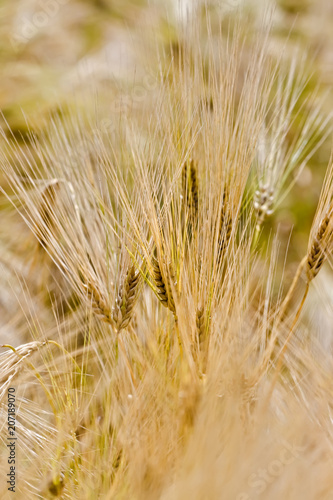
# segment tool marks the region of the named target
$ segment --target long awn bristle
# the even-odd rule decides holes
[[[42,193],[41,203],[39,209],[39,215],[42,220],[42,224],[37,224],[37,228],[36,233],[41,247],[46,246],[48,240],[47,233],[52,229],[53,221],[53,212],[56,200],[56,196],[60,186],[59,182],[56,178],[48,184]]]

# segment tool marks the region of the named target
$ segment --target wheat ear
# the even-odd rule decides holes
[[[307,260],[307,278],[309,282],[316,277],[320,270],[325,260],[325,252],[330,241],[332,234],[332,228],[328,226],[330,226],[330,222],[332,218],[333,210],[333,200],[328,209],[319,226],[317,233],[313,239],[312,244],[308,253]]]
[[[267,184],[260,186],[258,190],[256,190],[254,197],[254,207],[257,217],[257,228],[260,228],[267,216],[272,215],[273,211],[272,207],[274,202],[274,190]]]
[[[127,327],[132,317],[133,310],[137,296],[137,293],[140,280],[140,273],[136,271],[135,266],[133,265],[128,268],[125,280],[119,289],[118,295],[116,299],[115,304],[113,311],[112,317],[115,323],[117,330],[119,331]]]
[[[0,348],[5,348],[9,349],[0,355],[0,382],[1,386],[0,397],[0,401],[1,401],[5,393],[7,386],[14,377],[23,369],[26,359],[30,356],[35,352],[47,344],[46,340],[42,342],[34,341],[29,343],[20,345],[16,348],[8,344],[4,344],[0,345]]]
[[[176,312],[175,305],[169,279],[164,279],[160,265],[157,259],[153,257],[152,262],[152,276],[154,280],[157,290],[157,295],[161,303],[171,311],[175,316]]]
[[[231,237],[232,227],[232,218],[230,214],[230,209],[228,206],[228,202],[226,192],[223,196],[222,212],[220,218],[220,222],[218,236],[218,244],[217,261],[219,265],[224,255],[226,249],[229,243]]]
[[[206,323],[206,316],[204,307],[200,307],[196,313],[196,321],[197,339],[199,350],[201,362],[201,369],[203,373],[206,371],[207,362],[208,340],[208,329]]]
[[[82,284],[84,292],[87,297],[89,301],[89,305],[91,306],[94,313],[97,318],[102,321],[114,326],[114,323],[111,312],[106,299],[103,295],[99,288],[93,283],[91,279],[86,279],[81,271],[79,274],[80,277],[80,281]]]
[[[186,161],[183,168],[183,183],[184,197],[186,200],[187,206],[192,223],[193,222],[197,221],[198,217],[199,195],[198,185],[197,170],[194,160],[190,159],[189,165]]]
[[[204,309],[205,308],[201,307],[197,310],[196,316],[196,320],[197,336],[199,347],[201,347],[205,340],[206,333],[205,328],[205,318]]]

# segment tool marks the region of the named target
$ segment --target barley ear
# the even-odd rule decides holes
[[[176,312],[174,300],[171,288],[169,279],[164,279],[159,262],[156,258],[152,258],[152,276],[156,286],[157,290],[157,295],[161,303],[171,311],[175,315]]]
[[[132,317],[133,310],[137,296],[138,289],[140,280],[140,273],[136,271],[135,266],[133,265],[128,268],[125,280],[120,286],[113,310],[112,317],[115,323],[118,332],[123,329],[127,327]]]
[[[204,309],[205,308],[201,307],[197,310],[196,317],[197,336],[199,347],[201,347],[205,340],[206,333],[205,328],[205,320]]]
[[[227,194],[224,194],[223,197],[222,214],[221,212],[218,236],[217,262],[219,265],[223,258],[231,237],[232,229],[232,223],[233,223],[228,204]]]
[[[267,216],[271,215],[273,213],[273,209],[272,209],[274,201],[274,190],[267,184],[258,187],[260,188],[255,192],[254,199],[254,208],[256,213],[257,219],[257,228],[260,228]]]
[[[107,300],[103,295],[98,286],[93,283],[91,279],[87,279],[82,272],[79,272],[80,282],[82,285],[82,290],[88,299],[90,305],[95,315],[99,320],[107,323],[114,326],[114,322],[112,318],[111,311],[108,305]]]
[[[312,244],[308,253],[307,264],[307,278],[309,282],[316,277],[320,270],[326,258],[325,253],[330,242],[332,234],[332,228],[330,227],[330,223],[332,219],[333,211],[333,202],[332,202],[326,214],[321,221],[317,232],[313,239]]]
[[[204,307],[200,307],[196,313],[196,325],[197,341],[200,354],[201,364],[201,368],[204,373],[206,369],[207,359],[207,335],[208,333],[206,323],[206,317]]]
[[[199,198],[199,194],[197,173],[197,169],[195,163],[192,158],[189,163],[185,162],[183,169],[182,180],[184,196],[186,203],[191,223],[196,223],[198,219]]]

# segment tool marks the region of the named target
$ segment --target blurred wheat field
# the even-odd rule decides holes
[[[0,148],[0,306],[1,498],[125,499],[178,500],[333,499],[332,370],[332,333],[333,158],[332,153],[332,8],[329,2],[297,1],[261,2],[239,1],[183,2],[108,1],[22,0],[1,6],[2,67]],[[11,398],[15,391],[15,492],[8,489]]]

